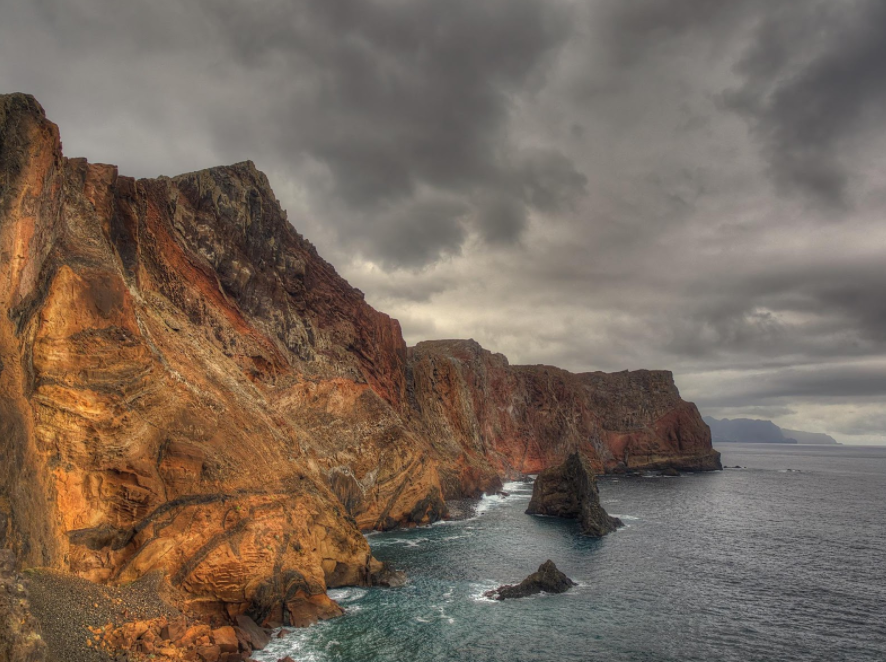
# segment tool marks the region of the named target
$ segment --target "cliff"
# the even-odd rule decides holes
[[[720,442],[778,443],[785,444],[796,444],[798,440],[786,436],[781,428],[768,420],[746,419],[742,418],[732,419],[718,419],[705,416],[703,420],[710,427],[713,441]]]
[[[702,420],[711,428],[712,440],[716,442],[772,443],[793,444],[838,445],[837,441],[829,435],[822,433],[814,433],[783,428],[768,420],[739,418],[735,419],[721,419],[705,416]]]
[[[0,546],[13,548],[22,564],[64,568],[96,582],[126,582],[160,568],[196,608],[260,609],[266,613],[308,602],[319,616],[336,613],[324,595],[327,585],[368,583],[372,564],[368,545],[334,491],[351,480],[373,496],[350,506],[361,527],[390,526],[439,517],[442,510],[435,465],[395,412],[405,393],[405,347],[397,322],[371,308],[289,225],[264,176],[249,162],[172,178],[138,181],[117,175],[116,167],[63,158],[58,133],[33,98],[15,94],[0,99],[0,161],[4,182],[0,195],[0,366],[0,496]]]
[[[470,341],[423,342],[408,352],[396,321],[372,308],[289,224],[265,177],[249,162],[168,178],[133,180],[110,166],[63,157],[57,128],[31,96],[0,95],[0,339],[0,547],[14,550],[21,565],[62,569],[94,581],[121,584],[160,569],[194,611],[325,617],[340,613],[324,592],[330,586],[371,583],[379,567],[359,529],[383,529],[432,521],[445,515],[445,497],[483,492],[507,476],[538,471],[580,449],[598,471],[630,467],[718,468],[707,429],[694,406],[681,400],[669,372],[573,373],[545,366],[513,366]]]
[[[654,469],[707,470],[719,468],[719,454],[711,449],[710,433],[694,404],[681,400],[671,372],[642,370],[611,373],[596,372],[575,374],[550,366],[510,366],[504,355],[491,353],[472,340],[423,341],[409,351],[407,396],[438,452],[447,460],[441,470],[449,495],[467,483],[465,466],[475,473],[494,473],[508,478],[537,472],[564,461],[574,451],[582,452],[597,473],[629,469]],[[450,476],[454,466],[462,468],[461,478]]]

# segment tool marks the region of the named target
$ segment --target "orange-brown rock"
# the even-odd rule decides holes
[[[63,157],[57,129],[32,96],[0,95],[0,459],[0,546],[14,549],[22,565],[60,568],[105,584],[128,582],[159,569],[186,598],[190,612],[230,617],[249,612],[262,623],[309,622],[341,613],[324,592],[331,586],[371,583],[375,565],[361,531],[427,523],[445,515],[445,497],[480,492],[517,473],[537,471],[580,448],[597,469],[665,465],[709,469],[717,460],[695,406],[681,401],[669,373],[571,374],[553,367],[515,367],[468,341],[423,343],[408,353],[397,322],[375,310],[289,224],[264,175],[249,162],[168,178],[136,180],[118,175],[116,167]]]
[[[96,632],[96,646],[115,656],[126,654],[135,659],[216,662],[247,659],[254,649],[248,637],[241,639],[235,627],[225,626],[213,629],[205,623],[195,623],[189,626],[183,617],[170,623],[165,617],[141,621],[133,621],[116,628],[109,626]]]
[[[598,474],[620,468],[643,469],[670,467],[688,470],[720,469],[718,453],[711,448],[710,433],[694,404],[681,400],[671,372],[642,370],[613,373],[592,372],[576,374],[550,366],[511,366],[503,355],[491,353],[472,340],[423,341],[409,351],[409,377],[407,388],[409,399],[445,461],[442,470],[447,497],[475,483],[480,489],[491,474],[509,477],[534,473],[564,462],[572,452],[581,451]]]
[[[194,609],[232,611],[300,604],[292,595],[324,596],[327,579],[368,584],[369,546],[332,489],[354,482],[361,497],[350,501],[351,515],[365,528],[427,521],[443,513],[435,464],[396,412],[405,392],[405,347],[397,322],[371,308],[288,224],[263,175],[249,163],[166,179],[137,181],[117,175],[116,168],[63,157],[57,130],[32,98],[11,94],[0,101],[0,161],[4,175],[0,197],[0,421],[2,545],[15,548],[23,564],[65,568],[97,582],[128,582],[158,568],[189,597]]]

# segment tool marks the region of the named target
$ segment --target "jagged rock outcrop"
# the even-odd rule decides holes
[[[579,449],[592,459],[594,470],[647,467],[713,468],[718,460],[694,406],[681,400],[669,372],[573,373],[544,366],[514,367],[470,341],[422,343],[408,352],[397,321],[373,309],[289,224],[264,175],[248,162],[167,178],[135,180],[118,174],[116,167],[63,157],[57,128],[31,96],[0,95],[0,548],[14,549],[23,565],[63,569],[94,581],[121,584],[160,569],[195,612],[251,615],[262,622],[307,622],[341,613],[324,592],[330,586],[373,584],[379,567],[359,529],[384,529],[430,522],[445,515],[445,498],[490,490],[504,477],[541,470]]]
[[[573,581],[558,569],[550,559],[540,565],[536,572],[531,574],[518,584],[514,585],[503,585],[496,589],[484,592],[484,596],[495,600],[515,599],[529,596],[543,592],[556,594],[565,592],[575,585]]]
[[[594,475],[588,461],[579,453],[572,453],[563,464],[546,469],[539,474],[534,484],[532,497],[527,508],[526,513],[578,520],[582,532],[587,535],[600,537],[614,531],[624,524],[617,518],[609,516],[599,502],[599,494]]]

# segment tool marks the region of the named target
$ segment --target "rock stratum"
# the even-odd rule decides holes
[[[539,471],[581,451],[596,472],[625,468],[715,469],[720,463],[696,408],[681,399],[669,371],[574,374],[549,366],[515,366],[471,341],[432,341],[407,349],[397,321],[371,307],[288,222],[264,175],[248,162],[167,178],[134,180],[111,166],[63,157],[58,130],[30,95],[0,95],[0,478],[0,547],[14,550],[21,566],[57,568],[100,583],[125,583],[160,569],[194,611],[250,614],[261,622],[326,618],[341,611],[324,593],[329,586],[371,585],[386,572],[359,531],[427,523],[445,516],[448,498],[481,494],[506,478]]]

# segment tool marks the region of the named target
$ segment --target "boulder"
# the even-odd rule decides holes
[[[218,662],[221,655],[221,651],[219,646],[211,644],[206,645],[201,645],[196,648],[196,653],[199,659],[203,662]]]
[[[239,648],[238,640],[233,627],[229,626],[223,626],[212,631],[212,639],[215,644],[218,645],[222,653],[237,652]]]
[[[617,518],[609,516],[599,503],[599,494],[593,473],[585,457],[577,453],[572,453],[562,465],[546,469],[539,474],[534,484],[533,495],[525,513],[573,519],[578,519],[582,532],[589,536],[600,537],[613,531],[624,524]]]
[[[548,593],[563,593],[576,584],[561,571],[560,572],[551,560],[547,560],[533,573],[517,585],[503,585],[496,589],[485,592],[484,596],[497,600],[501,600],[525,597],[543,592]]]
[[[376,561],[371,567],[370,581],[372,586],[392,588],[400,587],[405,585],[407,578],[405,572],[393,569],[387,562],[378,563]]]
[[[270,636],[263,629],[258,626],[252,618],[244,614],[235,616],[235,620],[239,629],[248,636],[249,642],[254,650],[261,650],[265,648],[270,641]]]

